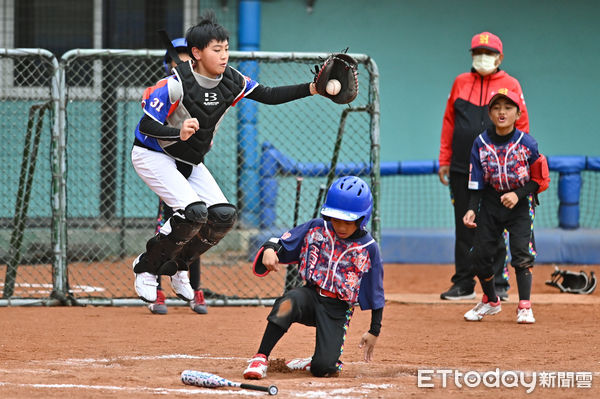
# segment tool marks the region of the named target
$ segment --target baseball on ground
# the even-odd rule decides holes
[[[334,79],[332,79],[327,82],[326,88],[326,92],[331,95],[336,95],[340,92],[341,88],[341,84],[338,80]]]

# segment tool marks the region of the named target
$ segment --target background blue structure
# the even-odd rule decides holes
[[[600,173],[600,157],[566,156],[557,156],[548,158],[550,170],[558,173],[558,215],[560,228],[544,229],[537,229],[535,238],[538,254],[537,262],[584,263],[600,263],[600,230],[582,229],[578,230],[580,213],[580,197],[582,181],[581,173],[585,170]],[[301,163],[278,150],[271,143],[264,143],[261,160],[260,175],[261,210],[260,225],[262,232],[253,238],[253,249],[270,237],[280,235],[287,227],[277,225],[277,210],[278,176],[301,175],[305,177],[317,177],[326,175],[330,165],[322,163]],[[440,229],[406,228],[404,229],[383,229],[381,243],[383,256],[386,262],[401,263],[453,263],[454,233],[449,229]],[[436,161],[419,161],[389,162],[380,164],[380,176],[409,175],[428,175],[437,173],[439,165]],[[361,163],[339,163],[336,168],[336,175],[369,173],[370,167]]]
[[[238,107],[238,152],[241,163],[239,170],[239,176],[238,185],[240,193],[240,200],[238,205],[241,209],[245,224],[255,226],[259,223],[257,213],[259,197],[258,180],[259,148],[257,123],[258,111],[258,104],[253,101],[241,101]],[[260,28],[261,4],[260,0],[240,0],[239,7],[238,42],[240,51],[260,51]],[[258,81],[259,69],[257,61],[246,61],[240,63],[239,68],[241,73]]]

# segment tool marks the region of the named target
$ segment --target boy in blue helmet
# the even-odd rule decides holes
[[[379,246],[365,228],[371,214],[373,201],[369,187],[363,180],[355,176],[347,176],[337,179],[329,188],[326,200],[321,210],[322,218],[313,219],[286,232],[280,238],[272,238],[260,247],[252,268],[256,275],[262,277],[272,271],[278,272],[280,263],[298,263],[299,273],[304,282],[303,286],[292,289],[276,300],[272,310],[267,318],[268,323],[257,353],[250,361],[242,376],[247,379],[261,379],[266,377],[269,355],[276,344],[294,322],[316,327],[316,341],[314,355],[310,358],[293,360],[287,363],[288,369],[309,370],[316,377],[336,376],[341,369],[342,364],[340,360],[348,326],[355,305],[359,304],[362,310],[372,309],[370,330],[361,337],[359,347],[364,348],[364,360],[368,362],[373,359],[373,352],[380,330],[384,303],[383,270]]]

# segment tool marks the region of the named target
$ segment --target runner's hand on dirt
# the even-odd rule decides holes
[[[364,357],[364,361],[369,362],[373,359],[373,354],[375,345],[377,341],[377,337],[367,332],[362,335],[359,345],[359,348],[363,349]]]

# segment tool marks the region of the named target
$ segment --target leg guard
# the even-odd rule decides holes
[[[146,249],[146,253],[141,257],[139,262],[135,267],[134,272],[138,273],[145,272],[160,275],[174,275],[178,269],[177,263],[173,261],[183,248],[198,232],[203,225],[202,220],[202,208],[206,209],[204,202],[197,202],[188,205],[184,211],[185,218],[181,216],[181,212],[176,212],[169,220],[171,228],[171,232],[167,235],[159,233],[153,237],[147,242]]]
[[[186,269],[193,261],[197,259],[205,252],[217,244],[233,227],[237,219],[237,211],[235,205],[223,203],[224,204],[216,204],[209,207],[207,221],[201,228],[199,232],[193,237],[183,249],[178,259],[178,267]]]
[[[208,210],[205,203],[200,201],[189,204],[185,209],[184,214],[186,219],[198,225],[202,225],[202,224],[206,223],[208,216]]]
[[[214,246],[231,230],[237,220],[237,210],[235,206],[231,204],[216,204],[208,207],[208,216],[206,224],[200,229],[200,234],[206,241]]]
[[[580,294],[590,294],[594,292],[597,284],[595,275],[593,271],[591,272],[589,277],[583,270],[578,273],[566,270],[560,270],[557,266],[551,276],[551,280],[545,282],[546,285],[552,286],[557,288],[562,292]]]

